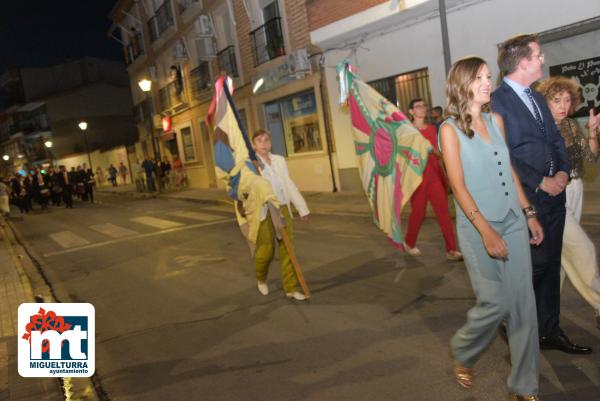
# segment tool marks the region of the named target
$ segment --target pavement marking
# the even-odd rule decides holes
[[[354,234],[335,233],[334,235],[337,237],[343,238],[362,239],[364,238],[364,235]]]
[[[103,223],[101,224],[93,225],[89,227],[91,229],[101,233],[112,238],[120,238],[135,235],[140,233],[135,231],[109,223]]]
[[[143,238],[161,235],[173,232],[209,226],[233,222],[237,220],[235,219],[228,218],[223,220],[211,222],[188,225],[180,227],[177,227],[155,232],[142,234],[134,236],[110,240],[98,243],[86,245],[79,247],[46,253],[42,256],[47,257],[60,255],[104,246],[127,241],[135,240]]]
[[[62,248],[72,248],[86,245],[91,243],[90,242],[70,231],[63,231],[50,234],[49,237],[59,244]]]
[[[136,218],[128,219],[131,221],[142,224],[161,229],[167,229],[175,227],[183,226],[184,224],[168,220],[160,219],[155,217],[147,216],[142,216]]]
[[[175,211],[173,212],[169,212],[168,214],[173,216],[190,219],[204,221],[210,221],[221,220],[225,216],[219,215],[188,211]]]

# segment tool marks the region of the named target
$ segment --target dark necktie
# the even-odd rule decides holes
[[[542,134],[546,137],[546,131],[545,126],[541,117],[541,114],[533,97],[532,92],[530,88],[525,88],[524,91],[528,98],[532,106],[534,113],[535,118]],[[549,159],[548,176],[553,176],[554,172],[554,161],[550,152],[547,159]]]

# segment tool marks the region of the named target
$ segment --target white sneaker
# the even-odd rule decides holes
[[[268,286],[266,282],[262,282],[258,281],[257,284],[258,291],[263,295],[265,295],[265,296],[269,294],[269,290]]]
[[[412,248],[405,242],[404,241],[403,245],[407,254],[414,257],[422,255],[420,250],[415,246],[416,247]]]
[[[305,295],[297,291],[292,292],[294,293],[286,293],[286,296],[291,299],[299,300],[300,301],[306,300],[306,299]]]

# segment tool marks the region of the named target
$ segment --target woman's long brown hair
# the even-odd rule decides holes
[[[447,102],[445,110],[446,117],[454,117],[456,120],[456,124],[461,131],[470,138],[474,137],[474,132],[470,127],[472,120],[468,105],[474,96],[469,87],[476,77],[482,65],[487,64],[484,60],[478,57],[465,57],[459,60],[454,63],[448,75],[446,86],[446,98]],[[489,111],[489,104],[485,104],[482,111]]]

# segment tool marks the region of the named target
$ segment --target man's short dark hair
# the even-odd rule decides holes
[[[432,108],[432,111],[436,111],[437,112],[441,115],[443,114],[443,108],[440,106],[436,106]]]
[[[508,39],[499,46],[498,59],[497,61],[500,71],[502,77],[513,73],[516,69],[519,62],[524,58],[530,58],[532,54],[532,50],[529,46],[530,43],[538,43],[538,37],[533,34],[522,34]]]
[[[422,102],[425,101],[421,98],[413,98],[409,103],[408,107],[409,109],[413,109],[415,104],[418,102]]]

